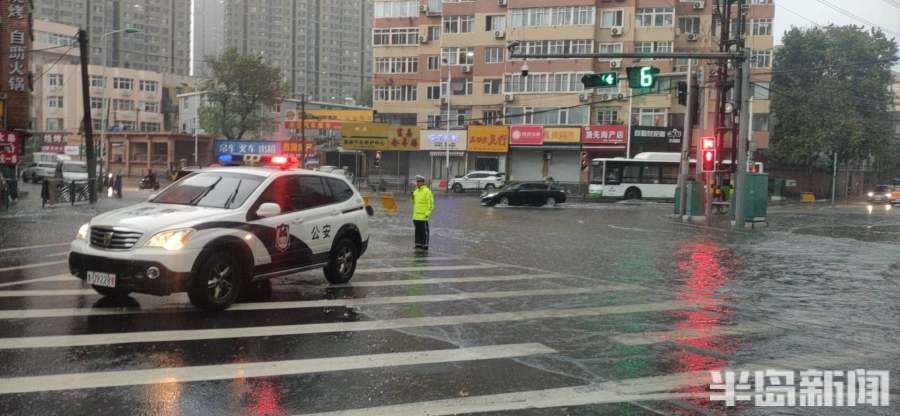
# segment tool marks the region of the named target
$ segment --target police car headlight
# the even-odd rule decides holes
[[[160,232],[152,236],[145,245],[148,247],[161,247],[167,250],[180,250],[186,245],[190,237],[195,231],[194,229],[187,228],[185,229],[177,229]]]
[[[84,223],[79,229],[75,237],[76,240],[82,240],[86,239],[89,232],[89,223]]]
[[[868,197],[872,197],[874,196],[874,192],[868,192],[868,196],[867,194]]]

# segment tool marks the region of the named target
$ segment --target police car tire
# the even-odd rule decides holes
[[[242,268],[238,261],[236,256],[226,250],[212,253],[203,260],[197,273],[192,280],[188,289],[188,297],[192,304],[204,310],[213,311],[224,310],[237,300],[243,287]],[[218,299],[214,299],[208,285],[212,274],[215,267],[227,263],[231,268],[232,277],[231,282],[231,289],[225,297]]]
[[[342,284],[348,282],[352,277],[356,267],[358,258],[358,247],[351,239],[346,237],[341,239],[336,243],[331,251],[328,264],[324,268],[324,273],[327,280],[332,284]],[[352,263],[342,272],[340,267],[339,256],[348,254],[348,248]]]
[[[128,296],[132,291],[120,288],[105,287],[103,286],[92,285],[92,288],[99,294],[105,297],[116,298],[120,298]]]

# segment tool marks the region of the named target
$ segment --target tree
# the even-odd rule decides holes
[[[233,140],[241,140],[246,133],[256,131],[271,123],[267,108],[273,106],[278,98],[282,96],[285,89],[280,69],[265,62],[260,56],[239,54],[235,48],[229,48],[217,57],[207,57],[211,78],[205,85],[206,95],[206,102],[198,111],[199,124],[207,133],[221,135]]]
[[[891,82],[891,64],[897,60],[897,44],[878,29],[867,31],[859,26],[829,26],[805,29],[793,28],[784,34],[782,47],[775,55],[770,97],[771,111],[775,118],[770,154],[774,160],[783,164],[810,169],[829,165],[835,151],[844,162],[859,162],[872,157],[896,153],[890,109],[892,99],[889,89]]]

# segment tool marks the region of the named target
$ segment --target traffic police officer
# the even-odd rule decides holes
[[[434,198],[432,192],[425,184],[425,178],[417,174],[416,179],[416,187],[412,194],[413,214],[413,220],[415,228],[415,248],[420,249],[427,250],[429,242],[429,222],[434,206]]]

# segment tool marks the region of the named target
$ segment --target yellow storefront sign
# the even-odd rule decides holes
[[[336,120],[348,122],[373,122],[373,110],[353,109],[338,110],[330,109],[307,109],[306,112],[308,116],[316,119],[327,120]]]
[[[581,138],[581,129],[577,127],[544,127],[544,142],[557,143],[569,143],[576,144],[580,142]]]
[[[411,125],[392,125],[381,123],[344,123],[341,129],[342,135],[342,148],[349,150],[372,150],[395,151],[417,151],[419,146],[419,128]]]
[[[468,152],[475,152],[504,153],[508,152],[508,144],[509,131],[507,126],[469,126],[467,130],[468,142]]]
[[[308,129],[318,129],[337,130],[342,128],[343,123],[350,122],[372,122],[373,118],[373,110],[353,109],[344,110],[324,109],[307,109],[304,124]],[[299,109],[295,110],[287,110],[285,113],[285,119],[284,124],[286,129],[299,129],[300,123],[302,118]]]

